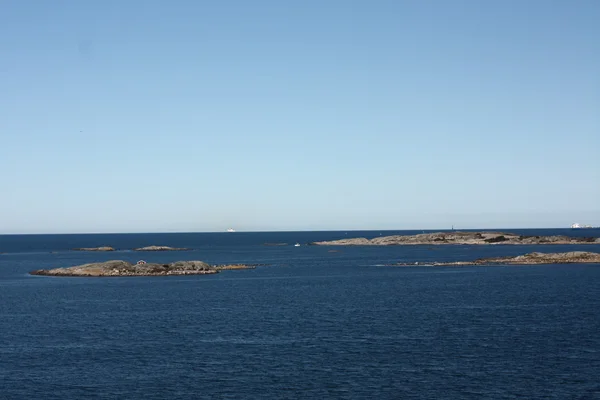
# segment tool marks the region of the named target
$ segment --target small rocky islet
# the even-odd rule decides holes
[[[43,269],[31,271],[31,275],[75,277],[118,277],[141,276],[160,276],[183,275],[193,275],[216,274],[223,270],[253,269],[256,265],[244,264],[216,265],[211,265],[202,261],[178,261],[166,264],[162,263],[148,263],[142,260],[134,264],[123,260],[112,260],[107,262],[90,263],[71,267],[50,269],[49,270]]]
[[[134,251],[187,251],[191,249],[186,248],[180,248],[165,246],[159,246],[153,245],[151,246],[142,247],[138,248],[135,248]]]
[[[133,251],[141,251],[139,252],[146,251],[148,252],[153,251],[188,251],[192,249],[186,248],[181,248],[165,246],[150,245],[152,246],[147,246],[133,249]],[[81,251],[100,252],[104,252],[115,251],[115,248],[108,246],[101,246],[99,247],[91,247],[75,248],[71,250],[76,251]]]
[[[73,251],[88,251],[107,252],[114,251],[116,250],[112,247],[108,246],[101,246],[99,247],[88,247],[78,248],[74,248]]]
[[[398,235],[377,237],[372,239],[362,238],[354,238],[326,241],[312,242],[311,245],[334,246],[378,246],[401,245],[448,245],[452,244],[463,245],[523,245],[578,244],[600,244],[600,238],[588,237],[571,237],[562,235],[546,236],[528,236],[511,233],[497,232],[471,232],[454,231],[450,232],[445,232],[425,233],[414,235]]]
[[[577,251],[554,253],[548,253],[534,252],[522,255],[514,256],[495,257],[487,258],[482,258],[471,261],[437,262],[403,262],[390,265],[392,266],[472,266],[495,265],[529,265],[552,264],[573,264],[596,263],[600,264],[600,253]]]

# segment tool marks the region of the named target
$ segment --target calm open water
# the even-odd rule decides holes
[[[46,235],[0,236],[0,346],[0,399],[178,399],[201,398],[246,399],[284,398],[475,399],[600,399],[600,265],[583,265],[467,267],[382,267],[386,263],[404,261],[456,260],[539,251],[600,250],[600,245],[556,246],[454,246],[374,247],[263,246],[265,242],[305,243],[318,240],[394,234],[395,232],[320,232],[93,235]],[[140,260],[154,261],[201,260],[213,263],[247,262],[269,264],[253,270],[229,271],[207,276],[116,278],[60,278],[29,276],[27,271],[112,259]],[[151,244],[193,248],[187,252],[135,253],[127,249]],[[600,230],[537,230],[524,233],[600,236]],[[72,252],[70,248],[109,245],[122,250],[114,253]]]

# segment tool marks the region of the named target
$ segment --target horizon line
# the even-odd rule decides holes
[[[122,234],[126,235],[137,234],[208,234],[221,233],[225,234],[244,233],[278,233],[313,232],[368,232],[372,231],[387,232],[410,231],[437,231],[476,231],[521,230],[572,229],[577,230],[600,229],[600,227],[593,226],[588,228],[556,227],[538,227],[516,228],[439,228],[387,229],[326,229],[310,230],[306,229],[302,230],[235,230],[233,233],[226,230],[221,231],[160,231],[102,232],[41,232],[19,233],[0,233],[0,236],[35,235],[105,235]]]

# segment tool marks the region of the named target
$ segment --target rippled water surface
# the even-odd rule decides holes
[[[0,236],[0,348],[0,399],[46,399],[329,398],[600,399],[600,265],[499,266],[481,267],[386,267],[381,265],[399,261],[461,260],[534,251],[600,250],[600,245],[560,246],[493,246],[325,247],[303,245],[310,241],[359,236],[376,237],[380,232],[291,232],[280,233]],[[98,260],[123,259],[133,261],[142,258],[148,261],[203,260],[213,263],[245,262],[267,264],[253,270],[225,271],[216,275],[177,277],[98,278],[60,278],[28,276],[28,270],[69,266]],[[191,251],[172,253],[135,253],[130,248],[153,244],[189,247]],[[75,247],[109,245],[120,250],[113,253],[88,253],[69,251]],[[263,246],[272,243],[300,243],[304,246]],[[579,231],[548,231],[554,233],[581,235]]]

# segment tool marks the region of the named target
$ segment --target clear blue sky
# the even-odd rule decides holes
[[[342,229],[402,229],[522,227],[559,227],[577,223],[600,224],[600,0],[399,1],[395,0],[217,1],[85,1],[3,0],[0,7],[0,233],[194,231]]]

